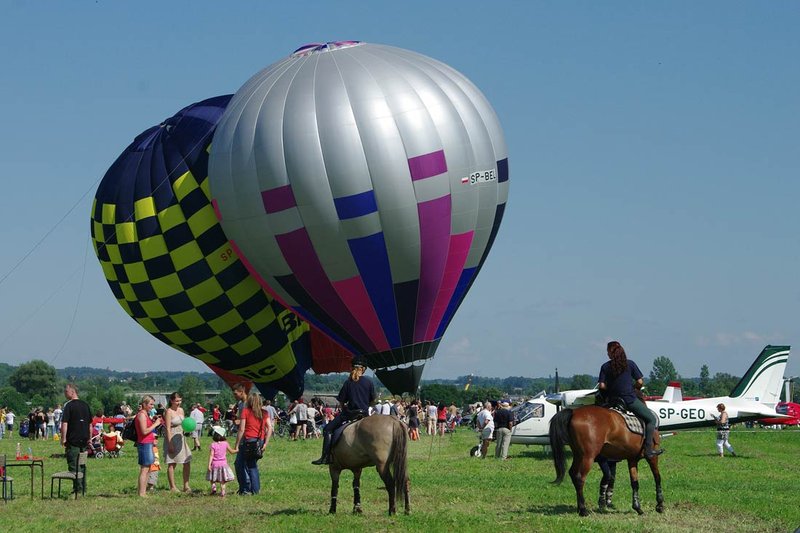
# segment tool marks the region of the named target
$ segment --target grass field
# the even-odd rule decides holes
[[[576,514],[574,490],[568,480],[559,487],[548,483],[555,477],[551,459],[538,447],[512,446],[510,461],[468,458],[468,449],[478,441],[471,431],[409,443],[412,515],[388,517],[386,492],[373,468],[362,476],[363,515],[352,516],[351,474],[343,473],[338,516],[327,515],[330,485],[327,469],[308,464],[319,452],[319,441],[293,442],[274,438],[260,464],[262,491],[257,497],[211,497],[204,477],[209,439],[204,436],[202,452],[196,452],[191,494],[168,493],[166,475],[162,470],[158,492],[142,500],[135,495],[138,468],[133,450],[118,459],[89,459],[87,498],[40,501],[38,495],[31,500],[28,469],[14,468],[16,499],[0,506],[0,531],[242,531],[268,528],[272,531],[555,531],[794,531],[800,524],[800,509],[798,505],[800,430],[749,430],[734,428],[730,439],[741,457],[720,459],[715,456],[714,430],[685,431],[665,440],[661,463],[667,511],[657,515],[652,477],[643,461],[640,490],[646,515],[639,517],[630,507],[631,491],[624,468],[620,468],[615,495],[616,509],[604,515],[595,511],[600,470],[594,469],[587,483],[587,501],[594,512],[584,519]],[[33,455],[45,456],[46,497],[49,493],[49,474],[65,469],[65,459],[51,456],[61,451],[56,442],[33,442]],[[0,454],[13,455],[17,441],[26,449],[30,441],[10,438],[0,441]],[[234,493],[235,482],[227,487]]]

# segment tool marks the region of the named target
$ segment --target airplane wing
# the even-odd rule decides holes
[[[582,390],[565,391],[560,393],[555,393],[547,395],[546,400],[550,403],[562,407],[570,408],[585,405],[593,405],[595,402],[595,397],[598,392],[598,389],[586,389]]]

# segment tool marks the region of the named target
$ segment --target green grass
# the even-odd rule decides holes
[[[630,507],[630,487],[624,467],[620,466],[615,497],[616,509],[606,514],[595,513],[600,470],[594,468],[587,482],[587,502],[594,513],[583,519],[576,514],[574,489],[568,481],[559,486],[550,485],[555,473],[550,458],[537,447],[511,446],[511,459],[503,462],[470,458],[467,450],[477,442],[473,433],[466,430],[445,438],[410,443],[411,515],[388,517],[386,492],[373,468],[362,475],[363,516],[350,515],[352,504],[351,474],[342,474],[338,516],[327,515],[330,485],[327,469],[309,464],[319,453],[319,441],[296,442],[274,439],[260,464],[262,491],[257,497],[210,497],[204,477],[209,439],[203,438],[203,451],[196,454],[192,478],[193,494],[172,494],[166,491],[166,472],[162,471],[158,491],[144,500],[136,496],[137,461],[132,448],[120,459],[89,459],[87,498],[39,501],[31,498],[27,470],[14,468],[16,499],[0,506],[2,531],[105,530],[124,531],[240,531],[266,527],[271,531],[546,531],[793,531],[800,523],[800,508],[797,504],[799,430],[755,430],[733,429],[730,439],[741,457],[718,459],[715,454],[713,430],[680,433],[663,441],[667,452],[660,458],[667,510],[657,515],[652,477],[643,461],[640,493],[646,515],[639,517]],[[45,455],[46,496],[49,492],[49,474],[65,469],[65,459],[50,456],[61,451],[56,442],[36,442],[32,444],[34,455]],[[27,448],[29,441],[17,438],[0,441],[0,452],[12,455],[17,441]],[[227,489],[235,492],[235,481]]]

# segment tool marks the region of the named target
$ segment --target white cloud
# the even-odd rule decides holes
[[[745,344],[760,343],[765,342],[766,336],[750,331],[745,331],[737,333],[723,332],[718,332],[708,336],[701,336],[696,340],[696,344],[701,347],[718,346],[725,347]]]

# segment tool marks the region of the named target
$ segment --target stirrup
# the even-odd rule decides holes
[[[652,449],[645,452],[645,457],[648,458],[656,457],[664,452],[664,448],[660,448],[656,449]]]
[[[312,464],[317,465],[324,465],[331,464],[332,461],[330,460],[329,456],[324,455],[318,459],[311,462]]]

